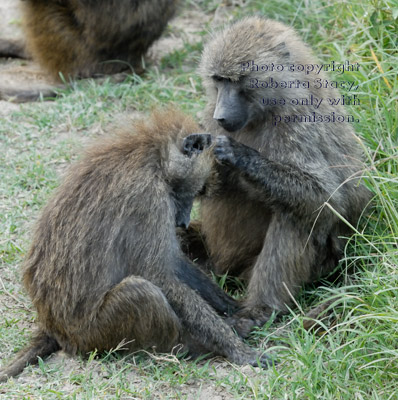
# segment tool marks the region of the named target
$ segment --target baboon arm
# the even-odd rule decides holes
[[[170,304],[182,323],[183,327],[186,331],[186,335],[193,339],[194,343],[198,346],[216,354],[224,356],[231,361],[241,365],[246,364],[257,366],[267,367],[272,364],[272,360],[265,354],[261,355],[244,343],[237,337],[229,326],[214,311],[201,297],[200,295],[180,281],[176,280],[174,283],[169,281],[162,288]]]
[[[181,259],[177,271],[177,277],[183,282],[198,293],[207,303],[215,309],[217,313],[224,316],[233,314],[238,308],[238,302],[228,295],[202,271],[188,260],[186,259]]]
[[[295,165],[282,163],[270,160],[266,158],[256,150],[225,136],[218,136],[216,139],[216,145],[214,151],[216,159],[221,165],[227,166],[238,172],[240,177],[257,191],[261,191],[262,195],[257,198],[263,200],[272,205],[282,205],[292,210],[297,214],[307,215],[313,213],[321,207],[325,202],[329,200],[330,194],[317,176],[313,175],[309,172],[301,169]],[[334,177],[330,176],[330,181],[333,181]]]

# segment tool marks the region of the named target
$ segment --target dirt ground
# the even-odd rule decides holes
[[[234,6],[231,1],[227,4],[221,4],[214,14],[206,14],[197,7],[187,7],[180,11],[171,22],[171,33],[160,39],[149,51],[148,56],[155,64],[166,54],[183,46],[185,41],[194,42],[202,39],[198,34],[206,23],[217,25],[224,22],[230,18],[229,8]],[[0,86],[19,86],[40,87],[51,86],[53,82],[50,78],[33,60],[5,59],[0,59]],[[0,39],[19,39],[23,38],[19,8],[19,0],[0,0]],[[199,399],[226,400],[234,398],[223,387],[217,386],[211,382],[188,381],[188,384],[181,385],[178,390],[178,398],[183,397]],[[100,378],[106,379],[98,361],[92,360],[88,365],[80,359],[68,357],[64,352],[59,352],[46,361],[49,366],[61,364],[64,377],[71,371],[83,373],[88,369]],[[19,308],[31,308],[30,303],[15,297],[6,291],[0,294],[0,310],[6,308],[15,310],[17,316]],[[15,381],[16,386],[29,384],[30,388],[40,386],[40,381],[45,378],[32,375],[32,371],[24,371]],[[213,362],[213,372],[218,378],[231,373],[231,365],[221,360]],[[21,105],[5,101],[0,101],[0,118],[19,110]],[[166,382],[158,398],[173,397],[177,390],[168,388]],[[137,386],[144,385],[142,375],[131,373],[127,378],[130,382],[134,382]],[[31,321],[22,320],[19,326],[30,332],[34,325]],[[246,376],[256,378],[253,369],[244,367],[242,371]],[[74,389],[74,383],[67,383],[63,391],[72,393]],[[8,398],[6,392],[0,388],[0,398]],[[2,278],[8,281],[16,277],[3,275]],[[5,289],[3,285],[0,279],[0,288]],[[156,395],[156,389],[152,394]]]

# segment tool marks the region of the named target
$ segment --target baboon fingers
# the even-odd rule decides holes
[[[194,133],[184,138],[183,145],[183,153],[189,157],[190,157],[194,154],[198,154],[202,152],[206,148],[210,147],[212,143],[212,139],[211,134],[203,133]]]
[[[217,161],[221,164],[231,165],[235,165],[237,160],[236,158],[228,136],[220,135],[216,137],[214,152],[215,157]]]

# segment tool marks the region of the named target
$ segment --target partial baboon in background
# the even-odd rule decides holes
[[[339,98],[339,92],[329,86],[317,89],[326,77],[325,73],[303,67],[317,64],[311,52],[292,29],[278,22],[258,17],[250,17],[237,22],[213,36],[205,46],[201,60],[200,69],[207,95],[208,102],[204,115],[204,125],[207,131],[218,135],[214,149],[220,179],[218,191],[211,197],[201,200],[202,230],[215,272],[248,277],[247,294],[240,309],[229,321],[242,336],[246,336],[254,325],[262,326],[274,310],[285,312],[302,285],[315,280],[335,268],[341,255],[346,236],[351,233],[346,224],[325,205],[326,202],[338,213],[355,225],[369,199],[369,192],[359,181],[363,167],[361,147],[350,123],[332,119],[334,115],[345,115],[344,108],[339,105],[332,106],[330,99]],[[318,116],[314,122],[304,122],[315,115],[323,117],[323,123]]]
[[[32,56],[57,79],[60,72],[66,77],[88,77],[98,74],[110,74],[122,71],[130,67],[141,67],[141,57],[153,42],[158,39],[175,11],[178,0],[121,0],[116,2],[109,0],[75,0],[65,1],[51,0],[47,1],[39,0],[25,0],[22,7],[24,16],[24,24],[26,35],[27,47]]]
[[[70,169],[63,183],[45,208],[37,223],[32,245],[25,262],[23,281],[37,311],[39,330],[31,345],[21,352],[13,364],[0,372],[0,381],[20,373],[27,363],[32,363],[60,348],[69,353],[110,350],[124,340],[126,349],[135,350],[155,347],[157,351],[168,351],[181,342],[193,354],[213,352],[239,364],[247,363],[257,365],[258,353],[242,342],[216,312],[225,315],[235,307],[235,302],[182,254],[174,227],[187,225],[194,197],[211,177],[211,152],[203,149],[209,146],[210,135],[193,134],[183,140],[184,136],[197,131],[199,127],[189,118],[172,110],[154,114],[149,121],[142,119],[119,131],[118,135],[105,138],[88,150],[84,158]],[[260,365],[266,366],[268,359],[265,355],[259,358]]]
[[[26,52],[24,43],[21,42],[17,40],[13,40],[1,39],[0,37],[0,57],[24,58],[25,58],[29,57],[28,56]]]
[[[106,74],[112,74],[132,69],[136,72],[142,72],[142,57],[153,42],[159,38],[176,9],[178,0],[120,0],[116,2],[108,0],[24,0],[21,4],[23,15],[23,23],[27,52],[46,70],[56,79],[60,80],[60,74],[67,79],[91,77]],[[17,102],[30,101],[40,95],[40,90],[33,91],[0,88],[0,98],[8,99],[13,97]],[[2,41],[0,43],[0,56],[21,56],[25,54],[22,43]],[[47,88],[42,90],[45,96],[55,97],[55,92]]]

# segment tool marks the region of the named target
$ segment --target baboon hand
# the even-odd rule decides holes
[[[236,158],[232,144],[230,138],[224,135],[220,135],[216,137],[216,142],[214,150],[214,154],[218,162],[222,164],[227,164],[236,165]]]
[[[212,143],[212,139],[211,134],[203,133],[194,133],[184,138],[183,145],[183,154],[190,157],[194,154],[198,154],[202,152],[206,148],[210,147]]]
[[[261,156],[257,151],[243,144],[238,142],[230,137],[224,135],[220,135],[216,137],[214,150],[214,154],[216,159],[220,164],[233,166],[238,167],[245,169],[251,161],[251,160]]]

